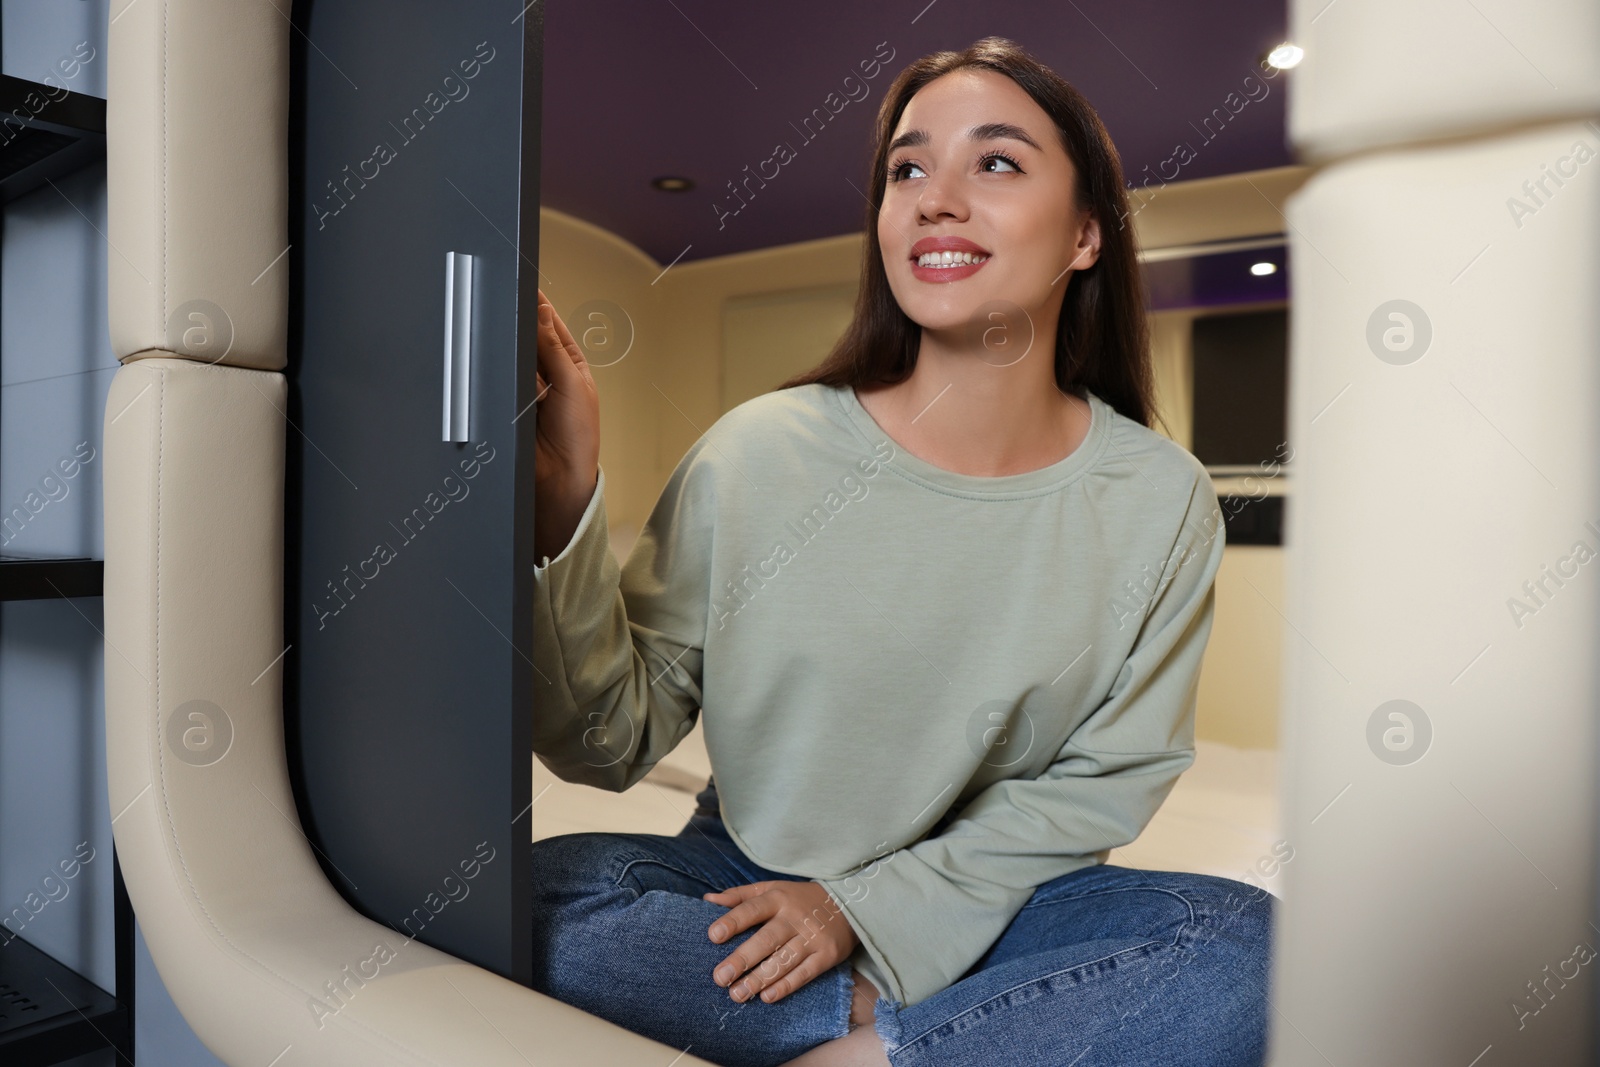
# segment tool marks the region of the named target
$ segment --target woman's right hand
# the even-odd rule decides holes
[[[537,438],[535,460],[535,558],[555,557],[568,545],[593,494],[598,478],[599,436],[599,405],[597,388],[589,365],[569,330],[541,290],[538,294],[536,397]]]

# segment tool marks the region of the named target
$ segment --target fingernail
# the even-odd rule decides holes
[[[725,934],[725,928],[719,924],[713,926],[711,929],[711,933],[714,938],[718,940],[722,939]]]
[[[745,999],[749,996],[749,990],[746,984],[742,983],[734,988],[733,993],[734,999],[741,1001]]]
[[[732,977],[732,968],[727,966],[717,968],[715,972],[715,979],[720,983],[725,983]]]

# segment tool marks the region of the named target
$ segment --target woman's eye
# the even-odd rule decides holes
[[[1006,173],[1007,171],[988,168],[990,163],[1003,163],[1010,167],[1012,172],[1021,173],[1020,165],[1012,158],[1002,153],[991,153],[979,160],[979,172],[994,173]],[[912,161],[906,160],[893,165],[889,168],[887,176],[890,182],[903,181],[918,175],[904,173],[909,167],[921,172],[920,165]]]
[[[904,168],[913,167],[920,169],[919,165],[911,161],[905,161],[896,164],[891,167],[889,173],[889,181],[896,181],[906,180],[906,176],[903,174]]]

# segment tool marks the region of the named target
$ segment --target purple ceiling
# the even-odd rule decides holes
[[[959,49],[988,34],[1012,38],[1075,85],[1097,108],[1120,152],[1128,182],[1184,180],[1290,164],[1285,132],[1286,73],[1258,80],[1257,58],[1286,36],[1285,0],[1072,0],[1046,4],[1007,0],[911,0],[872,4],[826,0],[797,4],[735,0],[551,0],[546,9],[541,202],[622,235],[662,263],[681,262],[861,230],[872,121],[889,83],[907,63],[929,51]],[[764,167],[771,178],[742,206],[727,186],[756,172],[782,142],[786,153]],[[680,194],[656,191],[649,182],[662,175],[689,177],[696,187]],[[888,60],[871,80],[862,77],[860,63],[872,61],[881,47]],[[804,125],[815,108],[830,118]],[[1215,108],[1228,120],[1204,124]]]

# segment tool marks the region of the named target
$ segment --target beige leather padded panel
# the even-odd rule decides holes
[[[490,1067],[706,1064],[397,933],[356,913],[327,882],[299,823],[286,769],[282,722],[283,496],[286,382],[282,374],[152,356],[119,368],[110,390],[104,423],[105,646],[108,789],[120,863],[156,968],[182,1014],[210,1051],[234,1067],[262,1067],[292,1048],[284,1063],[352,1067],[404,1064]]]
[[[1306,50],[1302,62],[1277,81],[1288,86],[1288,128],[1298,163],[1322,164],[1366,150],[1502,132],[1524,124],[1591,116],[1600,111],[1600,5],[1593,0],[1467,0],[1463,2],[1386,2],[1378,0],[1289,0],[1290,40]]]
[[[202,361],[280,370],[286,365],[288,246],[286,139],[288,98],[288,4],[257,0],[112,0],[107,63],[108,269],[109,329],[114,354],[123,361],[174,352]]]

